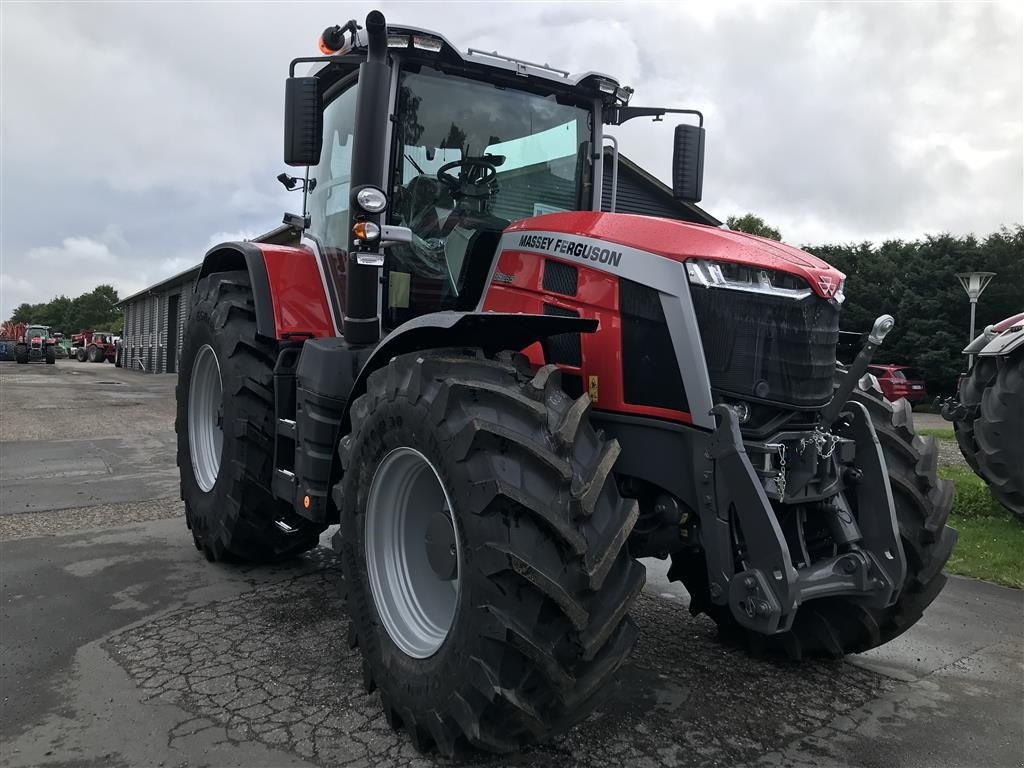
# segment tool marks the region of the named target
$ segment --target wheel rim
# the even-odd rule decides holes
[[[445,641],[452,626],[459,595],[462,554],[449,496],[436,469],[424,455],[412,448],[402,447],[391,451],[379,465],[372,480],[365,516],[365,551],[370,588],[383,624],[394,643],[409,656],[420,659],[433,655]]]
[[[207,493],[212,489],[218,476],[223,442],[222,419],[222,387],[221,374],[216,354],[210,345],[204,345],[198,352],[193,366],[190,385],[188,419],[190,452],[195,479],[202,490]]]

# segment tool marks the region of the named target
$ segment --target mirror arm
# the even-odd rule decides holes
[[[690,114],[698,116],[699,120],[698,125],[703,128],[703,114],[700,110],[665,108],[631,107],[610,107],[603,110],[603,123],[613,125],[620,125],[629,120],[639,117],[651,116],[658,122],[666,114]]]

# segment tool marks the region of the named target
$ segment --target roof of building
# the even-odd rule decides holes
[[[194,281],[198,274],[202,264],[198,264],[152,285],[136,293],[124,298],[117,302],[115,306],[121,306],[129,302],[185,283]]]

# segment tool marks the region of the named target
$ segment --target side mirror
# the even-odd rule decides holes
[[[284,147],[284,162],[290,166],[314,166],[319,163],[322,145],[322,106],[316,77],[290,77],[286,80],[285,103]]]
[[[675,127],[673,159],[673,196],[679,200],[694,203],[701,201],[704,159],[705,131],[704,127],[688,124],[681,124]]]

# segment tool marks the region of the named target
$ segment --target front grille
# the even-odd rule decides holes
[[[659,293],[655,289],[621,278],[619,285],[619,304],[621,320],[624,400],[628,403],[682,411],[689,411],[678,362],[665,319]]]
[[[839,306],[813,294],[801,300],[756,293],[691,285],[691,292],[699,325],[712,388],[739,397],[781,403],[797,407],[819,407],[832,397],[838,337]]]

